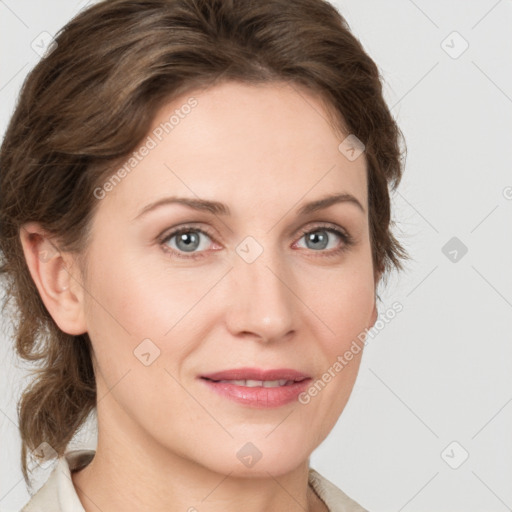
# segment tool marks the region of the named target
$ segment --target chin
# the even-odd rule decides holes
[[[233,477],[248,478],[268,478],[269,474],[276,477],[289,473],[308,460],[311,452],[314,447],[311,440],[307,440],[302,437],[293,439],[288,436],[277,436],[271,440],[272,434],[266,438],[268,431],[267,429],[264,434],[260,434],[258,439],[252,436],[244,437],[243,440],[231,439],[221,443],[219,439],[214,447],[209,448],[204,447],[202,451],[203,455],[197,462],[213,471],[223,474],[229,474]],[[204,457],[204,453],[208,453],[208,458]],[[306,449],[311,445],[311,450]]]

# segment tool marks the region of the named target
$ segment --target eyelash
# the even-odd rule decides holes
[[[326,251],[312,251],[322,253],[317,256],[324,257],[334,257],[349,249],[355,242],[352,236],[345,232],[329,224],[321,224],[310,228],[306,228],[300,231],[299,241],[305,235],[324,230],[335,234],[343,241],[340,247]],[[214,240],[212,233],[207,229],[202,229],[191,225],[189,226],[185,225],[171,232],[159,241],[164,251],[180,258],[193,260],[205,257],[207,251],[203,251],[194,253],[184,256],[182,252],[175,250],[164,244],[174,237],[184,233],[193,232],[197,232],[205,235]]]

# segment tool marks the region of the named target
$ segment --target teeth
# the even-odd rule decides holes
[[[268,381],[264,381],[263,383],[263,387],[275,387],[282,386],[286,385],[288,381],[285,379],[279,379],[281,380]]]
[[[293,380],[280,379],[280,380],[265,381],[257,380],[221,380],[216,382],[235,384],[234,385],[246,387],[260,387],[273,388],[295,383]]]

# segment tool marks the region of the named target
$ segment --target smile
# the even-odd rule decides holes
[[[200,380],[213,392],[238,404],[253,408],[274,408],[283,406],[298,400],[298,395],[305,390],[312,380],[307,374],[291,369],[275,369],[265,370],[254,368],[240,368],[227,370],[200,376]]]
[[[212,382],[229,383],[237,386],[250,387],[259,387],[272,388],[294,384],[297,381],[291,380],[282,379],[278,380],[224,380],[214,381]]]

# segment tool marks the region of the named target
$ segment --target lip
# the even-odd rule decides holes
[[[239,368],[237,369],[232,369],[201,375],[201,377],[213,380],[278,380],[282,379],[299,381],[310,377],[308,375],[293,369],[282,368],[280,369],[269,369],[267,370],[255,368]]]
[[[274,408],[283,406],[297,400],[298,395],[306,389],[310,383],[311,376],[296,370],[284,368],[276,369],[240,368],[226,370],[203,375],[199,377],[210,390],[235,402],[253,408]],[[293,383],[270,388],[261,386],[253,387],[240,386],[229,382],[215,382],[227,380],[255,380],[259,381],[280,380],[296,381]]]

